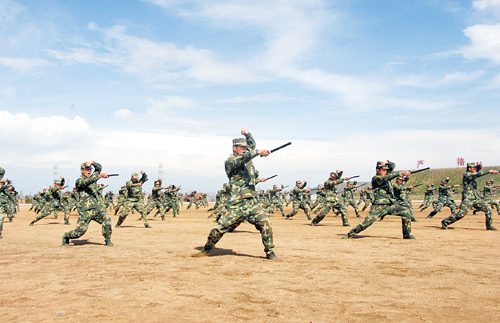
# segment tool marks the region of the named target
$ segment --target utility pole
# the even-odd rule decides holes
[[[158,170],[158,179],[163,180],[162,175],[163,177],[162,163],[159,163]]]

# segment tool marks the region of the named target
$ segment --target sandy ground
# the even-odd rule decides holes
[[[260,235],[253,226],[244,223],[233,233],[227,233],[208,257],[195,258],[191,255],[200,251],[214,222],[207,220],[206,209],[182,211],[179,218],[151,218],[151,229],[144,228],[137,215],[130,215],[121,228],[113,230],[114,247],[104,247],[100,224],[92,222],[87,233],[79,240],[72,240],[69,247],[61,247],[62,234],[75,226],[63,226],[63,220],[49,216],[29,228],[28,223],[36,216],[24,205],[12,223],[5,222],[0,248],[0,264],[3,273],[0,277],[0,322],[7,322],[238,322],[388,322],[487,322],[500,321],[500,231],[485,231],[484,214],[468,216],[454,225],[452,230],[440,230],[440,221],[450,213],[445,210],[432,219],[425,219],[426,213],[415,212],[418,222],[412,224],[413,233],[419,240],[402,240],[400,217],[389,216],[382,222],[377,222],[354,239],[345,240],[340,237],[350,229],[341,226],[341,219],[330,215],[317,227],[311,227],[302,211],[288,222],[279,215],[271,215],[278,261],[265,260]],[[357,219],[350,208],[349,219],[352,226],[362,221],[367,212]],[[499,217],[494,215],[496,226],[500,228]],[[77,214],[71,216],[72,225],[76,222]],[[113,226],[118,217],[112,216]]]

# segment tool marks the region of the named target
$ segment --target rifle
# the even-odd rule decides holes
[[[119,176],[119,174],[115,174],[117,173],[113,174],[108,174],[108,177]]]
[[[289,187],[289,185],[285,185],[287,186],[282,187],[283,189]]]
[[[431,167],[427,167],[422,169],[411,171],[410,170],[410,174],[413,174],[427,170],[431,169],[429,168]]]
[[[360,177],[360,175],[357,175],[349,177],[349,179],[351,179]]]
[[[269,151],[272,153],[288,146],[292,144],[293,143],[289,142],[285,144],[271,150]],[[261,157],[263,157],[262,155]]]
[[[267,178],[266,177],[266,181],[273,178],[277,176],[277,174],[274,175]]]

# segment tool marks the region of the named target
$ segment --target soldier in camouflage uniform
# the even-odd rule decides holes
[[[141,176],[140,180],[138,173],[132,173],[131,180],[126,183],[125,187],[127,190],[127,197],[124,203],[123,209],[115,226],[117,229],[122,224],[128,215],[130,211],[134,209],[140,214],[142,219],[143,219],[145,228],[151,228],[148,221],[147,215],[144,208],[144,198],[142,190],[142,185],[146,181],[148,177],[146,173],[141,170]]]
[[[230,181],[231,191],[231,197],[229,211],[225,214],[223,222],[211,230],[207,242],[199,255],[207,255],[214,246],[222,237],[226,233],[235,228],[245,220],[254,225],[260,231],[266,254],[266,259],[273,259],[277,258],[274,252],[273,233],[270,220],[262,208],[257,200],[256,195],[255,185],[266,180],[265,178],[258,179],[259,172],[255,169],[252,159],[259,155],[262,156],[269,156],[271,152],[268,150],[255,150],[256,144],[251,134],[243,128],[241,132],[246,138],[237,138],[233,140],[233,153],[225,162],[225,171]]]
[[[100,164],[94,161],[87,161],[81,164],[81,176],[76,181],[75,186],[78,196],[77,208],[79,215],[75,229],[64,234],[62,238],[62,246],[68,246],[71,239],[76,239],[82,236],[87,231],[90,221],[94,221],[102,225],[102,234],[105,239],[105,246],[114,246],[110,239],[112,233],[111,222],[110,218],[100,200],[98,189],[96,183],[101,178],[108,178],[107,173],[101,173],[102,167]],[[94,172],[92,172],[92,165],[94,168]]]
[[[121,188],[118,193],[118,198],[117,203],[115,207],[115,214],[116,216],[119,210],[121,206],[122,208],[126,199],[127,195],[127,190],[123,184],[121,187]]]
[[[33,224],[46,217],[54,212],[54,217],[57,218],[57,211],[64,211],[64,208],[61,202],[62,195],[61,190],[64,186],[65,180],[63,176],[61,176],[61,180],[55,181],[53,186],[51,186],[45,194],[47,202],[45,204],[40,215],[35,218],[28,226],[33,226]]]
[[[374,199],[374,192],[372,187],[368,187],[366,191],[365,190],[366,202],[362,210],[360,211],[362,212],[369,206],[373,203]]]
[[[0,168],[0,180],[3,180],[0,184],[0,239],[2,239],[2,235],[4,220],[4,213],[8,212],[7,208],[7,204],[11,201],[11,197],[8,191],[9,190],[9,186],[8,185],[3,179],[5,172],[5,171],[1,166]]]
[[[104,205],[107,210],[108,207],[111,212],[114,208],[113,196],[113,192],[112,191],[108,191],[105,195],[104,201]]]
[[[305,188],[307,185],[307,181],[303,181],[297,180],[296,185],[290,194],[290,198],[293,204],[293,208],[292,212],[285,216],[287,220],[291,217],[295,216],[298,212],[299,209],[302,209],[305,213],[308,220],[312,220],[309,213],[309,209],[307,205],[307,191]]]
[[[146,210],[146,214],[149,215],[150,212],[155,208],[157,208],[162,219],[163,220],[165,220],[165,208],[162,202],[162,199],[163,195],[162,190],[166,189],[166,187],[161,187],[162,181],[161,179],[157,179],[154,183],[154,187],[152,189],[152,193],[150,197],[148,198],[148,202]]]
[[[341,184],[344,180],[348,180],[351,178],[341,178],[343,172],[339,170],[335,172],[331,172],[328,180],[324,182],[324,186],[323,186],[326,191],[324,206],[321,209],[320,213],[313,220],[310,225],[313,226],[319,224],[332,209],[339,211],[342,217],[343,226],[350,226],[348,223],[347,208],[343,202],[341,198],[338,197],[337,192],[337,185]]]
[[[71,196],[69,192],[65,192],[62,196],[61,199],[61,203],[64,213],[64,217],[65,225],[70,225],[69,219],[72,206]]]
[[[424,194],[424,199],[423,203],[419,206],[420,212],[422,212],[428,207],[432,205],[435,208],[437,204],[437,201],[434,196],[435,190],[434,185],[433,183],[428,185]]]
[[[180,188],[172,184],[171,183],[165,192],[164,191],[163,198],[163,203],[165,210],[164,214],[165,213],[167,213],[171,208],[173,213],[173,217],[175,217],[179,214],[180,210],[179,203],[178,192]]]
[[[199,203],[196,199],[196,191],[192,191],[190,194],[190,199],[189,203],[187,207],[187,210],[190,209],[191,205],[194,204],[195,204],[197,211],[199,208]]]
[[[415,237],[411,235],[411,216],[407,207],[396,203],[396,198],[394,195],[393,188],[391,180],[399,176],[410,176],[410,171],[400,172],[392,172],[395,168],[395,163],[388,161],[378,161],[376,168],[377,174],[372,179],[372,186],[374,190],[375,198],[368,214],[363,222],[355,227],[350,232],[343,236],[344,239],[349,238],[371,226],[379,217],[389,214],[401,216],[402,220],[403,239],[415,239]]]
[[[438,200],[434,209],[426,218],[431,218],[435,216],[439,212],[443,206],[449,207],[453,215],[456,211],[456,207],[451,194],[451,190],[461,185],[447,186],[449,181],[449,177],[443,180],[442,180],[440,185],[438,189],[439,195]]]
[[[493,210],[495,206],[498,214],[499,216],[500,214],[499,204],[494,198],[494,191],[500,186],[498,185],[493,185],[494,183],[493,179],[492,179],[487,182],[486,183],[483,189],[483,197],[484,201],[488,203],[492,209]]]
[[[463,182],[462,200],[459,211],[453,214],[442,221],[442,229],[448,229],[448,226],[461,219],[466,216],[468,210],[472,208],[478,211],[485,212],[486,224],[486,230],[498,230],[492,226],[492,210],[489,204],[482,199],[477,189],[477,178],[489,174],[498,174],[498,170],[481,171],[482,166],[481,162],[477,162],[477,164],[473,163],[468,163],[464,174],[462,184]]]
[[[413,187],[414,186],[406,187],[404,183],[408,181],[408,176],[399,176],[396,181],[393,185],[394,196],[396,197],[396,203],[406,207],[410,213],[412,223],[417,221],[414,217],[413,208],[412,203],[409,197],[409,194]],[[382,221],[386,215],[380,216],[380,221]]]
[[[356,203],[354,199],[354,194],[356,190],[361,185],[356,185],[356,181],[354,181],[354,186],[352,182],[347,182],[347,184],[344,188],[343,193],[343,197],[345,205],[347,210],[348,206],[352,206],[354,209],[357,217],[360,217],[359,211]]]
[[[283,202],[281,200],[281,192],[284,188],[278,188],[278,186],[273,184],[273,188],[270,192],[270,209],[269,213],[274,213],[275,208],[280,210],[283,217],[285,216],[283,205],[282,206]]]

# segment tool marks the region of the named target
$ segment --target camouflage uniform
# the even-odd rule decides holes
[[[449,225],[450,225],[466,216],[469,209],[474,208],[475,210],[485,212],[486,228],[488,230],[498,230],[492,226],[492,210],[489,204],[482,199],[477,189],[477,178],[489,174],[495,174],[498,172],[492,171],[481,171],[482,165],[480,164],[476,165],[473,163],[468,163],[466,171],[463,176],[462,184],[463,182],[462,200],[459,211],[451,215],[442,221],[442,229],[447,229]],[[471,172],[469,168],[476,167],[476,172]]]
[[[429,184],[431,185],[428,185],[424,194],[424,199],[423,203],[419,206],[420,212],[422,212],[428,207],[432,205],[435,208],[437,204],[437,202],[434,196],[435,191],[434,184]]]
[[[118,193],[118,198],[117,203],[115,207],[115,214],[116,216],[119,210],[121,206],[122,207],[126,199],[127,193],[127,188],[126,190],[125,186],[122,186]]]
[[[282,188],[278,188],[277,185],[274,185],[272,190],[270,192],[270,213],[274,213],[275,208],[280,210],[282,214],[283,218],[285,215],[284,210],[280,196],[281,196],[281,192]]]
[[[7,212],[6,207],[10,197],[6,194],[8,194],[8,187],[6,184],[5,186],[3,182],[2,183],[0,187],[0,240],[2,237],[2,233],[4,221],[4,213]],[[5,173],[5,171],[1,166],[0,168],[0,180],[2,180]]]
[[[111,212],[114,208],[113,196],[113,192],[112,191],[108,191],[105,195],[104,204],[105,208],[109,208],[109,209]]]
[[[374,192],[372,187],[368,187],[366,191],[365,192],[367,202],[365,204],[362,210],[361,210],[362,212],[369,206],[373,203],[374,199]]]
[[[483,189],[483,197],[484,201],[488,203],[492,209],[493,211],[495,206],[498,214],[499,216],[500,214],[499,204],[494,198],[494,191],[500,186],[498,185],[493,186],[492,184],[494,183],[492,179],[486,183],[486,184]]]
[[[344,187],[343,195],[345,206],[346,204],[346,210],[348,206],[352,206],[354,209],[357,217],[360,217],[359,211],[356,203],[354,199],[354,193],[359,186],[358,186],[354,184],[354,185],[350,182],[348,182],[346,186],[347,187]]]
[[[341,177],[343,172],[341,170],[339,173],[335,172],[330,172],[330,178],[324,182],[324,188],[326,191],[326,193],[324,205],[321,209],[320,213],[314,219],[311,223],[312,226],[316,225],[321,222],[330,211],[331,210],[338,210],[342,217],[343,226],[350,226],[348,223],[347,208],[341,199],[337,196],[337,185],[341,184],[345,180]]]
[[[70,239],[76,239],[82,236],[87,231],[90,221],[94,221],[102,225],[102,234],[105,239],[106,246],[112,246],[110,239],[112,233],[111,222],[110,218],[100,200],[99,194],[96,182],[99,180],[99,176],[101,172],[102,166],[96,162],[92,162],[94,169],[94,171],[89,178],[82,175],[76,181],[75,186],[78,196],[77,208],[79,215],[75,229],[64,234],[62,240],[62,245],[68,245]],[[81,167],[82,169],[86,166],[82,163]]]
[[[56,181],[55,184],[60,186],[51,186],[45,194],[46,202],[42,210],[41,214],[34,219],[29,225],[31,226],[43,218],[46,217],[54,212],[54,216],[57,220],[58,215],[58,211],[64,211],[64,207],[61,203],[61,198],[62,196],[61,191],[61,187],[63,187],[65,183],[65,179],[63,177],[60,181]]]
[[[188,209],[190,208],[192,204],[195,204],[196,208],[197,211],[199,208],[199,203],[196,199],[196,191],[192,191],[190,194],[190,200],[188,205],[187,208]]]
[[[69,220],[71,210],[72,206],[71,197],[69,193],[70,192],[66,192],[62,195],[61,199],[61,203],[64,213],[64,220],[66,225],[70,225]]]
[[[291,213],[285,216],[287,220],[291,217],[295,216],[298,212],[299,208],[300,209],[304,210],[308,220],[312,220],[309,213],[309,209],[307,205],[307,200],[306,195],[307,193],[305,187],[307,186],[307,182],[303,182],[303,183],[299,180],[300,181],[296,181],[296,184],[304,184],[300,188],[296,185],[290,194],[290,198],[292,201],[293,205],[293,209]]]
[[[365,220],[354,228],[347,234],[342,237],[345,238],[349,238],[371,226],[379,217],[389,214],[401,216],[402,220],[402,229],[404,239],[415,239],[411,234],[411,216],[407,207],[396,203],[396,199],[394,195],[393,188],[391,180],[399,176],[399,172],[391,173],[395,168],[395,163],[389,161],[384,167],[381,161],[377,163],[377,168],[388,169],[387,175],[377,175],[372,178],[372,186],[374,190],[375,199]]]
[[[166,188],[165,187],[161,187],[162,181],[158,179],[158,180],[155,181],[155,185],[152,189],[152,193],[150,197],[148,198],[148,202],[146,210],[146,214],[149,214],[155,208],[157,208],[162,219],[163,220],[165,220],[165,208],[162,202],[162,199],[163,195],[162,190]],[[155,187],[158,183],[159,187]]]
[[[454,201],[452,197],[451,192],[454,188],[453,186],[447,186],[448,182],[449,182],[449,178],[442,180],[438,189],[439,195],[438,200],[434,209],[427,217],[427,218],[431,218],[437,214],[441,209],[444,206],[449,207],[451,210],[452,214],[456,212],[456,207]]]
[[[255,168],[252,159],[259,155],[255,148],[256,144],[251,134],[245,134],[248,150],[244,153],[240,155],[231,154],[229,158],[225,161],[225,170],[230,182],[231,192],[230,206],[228,212],[225,214],[223,222],[212,229],[208,237],[207,242],[202,250],[202,254],[207,254],[222,237],[226,233],[236,228],[245,220],[254,225],[260,231],[267,258],[272,259],[276,258],[274,253],[273,232],[270,220],[258,202],[256,196],[255,185],[259,183],[258,172]],[[233,147],[239,145],[246,140],[241,138],[233,140]]]
[[[148,220],[147,215],[144,208],[144,197],[142,191],[142,184],[147,181],[148,176],[144,172],[139,180],[138,178],[138,174],[133,172],[132,177],[138,180],[134,182],[131,178],[131,180],[127,182],[125,186],[127,190],[127,197],[124,203],[123,209],[115,226],[118,228],[124,221],[128,215],[130,211],[134,209],[140,214],[146,228],[150,228]]]

